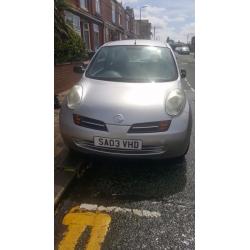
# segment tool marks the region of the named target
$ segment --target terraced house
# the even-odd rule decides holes
[[[96,51],[100,45],[106,42],[111,41],[124,39],[131,38],[135,38],[135,29],[134,12],[132,8],[126,7],[126,10],[122,5],[122,4],[115,0],[67,0],[70,6],[70,10],[64,11],[66,22],[70,24],[74,29],[82,38],[85,44],[88,51]]]

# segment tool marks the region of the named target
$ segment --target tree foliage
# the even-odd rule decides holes
[[[63,15],[63,11],[69,9],[69,5],[64,1],[66,0],[54,0],[54,35],[59,37],[63,39],[64,37],[64,39],[68,38],[69,34],[69,30],[70,28],[66,23]]]
[[[72,61],[78,61],[82,60],[87,57],[86,56],[86,52],[81,38],[77,33],[72,30],[70,30],[67,39],[62,39],[60,38],[61,37],[55,36],[55,63],[60,63]]]
[[[54,0],[54,59],[55,63],[60,63],[74,61],[83,60],[86,56],[86,52],[81,38],[65,21],[63,14],[63,10],[69,10],[70,6],[63,0]]]

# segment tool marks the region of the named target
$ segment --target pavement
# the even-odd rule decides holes
[[[187,70],[187,76],[182,82],[193,113],[193,127],[191,137],[191,144],[185,159],[179,160],[131,160],[103,158],[91,158],[91,165],[82,176],[74,179],[57,206],[55,212],[55,249],[126,249],[195,249],[195,243],[195,160],[195,63],[193,55],[177,55],[179,67]]]
[[[79,155],[75,155],[72,157],[64,143],[60,133],[59,124],[59,115],[60,109],[55,109],[54,112],[54,205],[56,206],[67,188],[75,177],[82,169],[83,163],[85,162],[83,158]],[[68,92],[68,90],[58,94],[59,103],[61,103]]]

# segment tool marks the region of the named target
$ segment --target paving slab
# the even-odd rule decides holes
[[[59,122],[59,115],[60,109],[55,109],[54,112],[54,205],[56,205],[59,201],[65,191],[79,171],[83,163],[83,159],[78,156],[70,154],[67,148],[64,143],[60,133]],[[58,95],[58,99],[61,104],[68,91],[64,91]]]

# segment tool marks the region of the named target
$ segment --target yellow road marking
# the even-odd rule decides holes
[[[88,212],[81,212],[80,207],[73,207],[68,214],[66,214],[63,220],[63,224],[68,226],[68,231],[65,233],[63,238],[58,247],[59,250],[74,250],[76,245],[79,238],[86,228],[88,226],[92,226],[91,231],[90,238],[85,249],[88,250],[99,250],[103,241],[108,230],[108,227],[111,221],[111,217],[107,214],[96,212],[98,213]],[[84,249],[84,246],[81,247]]]

